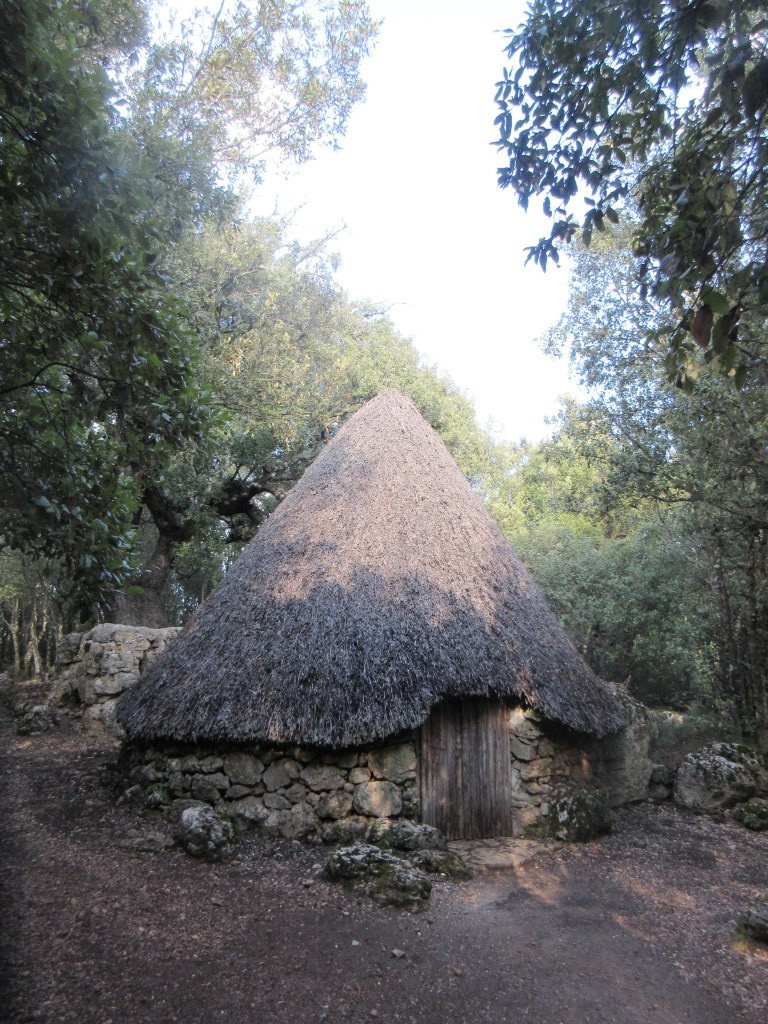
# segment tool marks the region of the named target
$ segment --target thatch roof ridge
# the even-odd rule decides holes
[[[301,742],[323,746],[356,745],[419,726],[443,696],[496,694],[515,698],[573,729],[603,736],[624,724],[613,693],[590,670],[566,636],[531,577],[484,508],[442,442],[408,398],[390,390],[367,402],[339,431],[260,530],[216,590],[148,672],[121,700],[118,717],[131,738],[152,739]]]

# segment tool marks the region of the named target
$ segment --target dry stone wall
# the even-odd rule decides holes
[[[382,818],[418,818],[419,802],[415,737],[409,736],[365,750],[324,751],[302,746],[276,747],[261,745],[221,747],[124,746],[120,765],[127,799],[176,817],[187,807],[203,802],[234,817],[241,826],[255,826],[266,835],[290,838],[313,838],[324,841],[352,841],[362,838],[372,820]]]
[[[599,740],[564,729],[542,719],[530,709],[514,708],[509,713],[511,772],[516,835],[537,834],[544,831],[552,797],[559,791],[576,788],[601,790],[611,808],[648,798],[653,766],[648,754],[651,734],[646,709],[621,690],[618,695],[627,725],[618,734]]]
[[[59,646],[57,665],[58,674],[49,699],[50,703],[59,703],[84,709],[83,720],[86,725],[104,727],[119,737],[122,732],[113,717],[117,700],[124,690],[133,685],[147,668],[164,650],[167,644],[178,632],[178,628],[154,629],[106,623],[99,625],[87,632],[68,634]]]

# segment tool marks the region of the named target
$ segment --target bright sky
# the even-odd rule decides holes
[[[545,274],[531,264],[524,269],[524,248],[547,230],[543,216],[522,213],[512,192],[497,189],[493,85],[502,74],[504,36],[497,30],[517,26],[524,12],[524,0],[370,0],[372,13],[384,22],[375,49],[363,68],[368,98],[355,109],[339,150],[322,149],[315,160],[293,171],[289,178],[270,175],[261,186],[254,209],[262,214],[296,211],[291,232],[303,243],[344,227],[332,245],[342,258],[337,278],[354,299],[368,298],[390,308],[391,319],[427,358],[438,365],[475,400],[481,424],[491,419],[504,437],[537,439],[548,432],[543,418],[556,412],[559,394],[577,389],[568,381],[567,366],[541,354],[536,341],[564,310],[568,272],[554,267]]]
[[[303,242],[345,225],[334,246],[342,258],[337,278],[354,298],[368,298],[390,305],[392,320],[429,360],[438,364],[475,400],[481,423],[491,418],[511,440],[523,435],[536,440],[548,431],[543,418],[556,412],[558,395],[576,389],[568,380],[566,364],[541,355],[536,341],[557,318],[566,304],[567,271],[555,268],[544,274],[530,263],[525,269],[523,248],[546,230],[540,218],[520,211],[513,193],[497,188],[495,171],[499,158],[494,146],[494,82],[501,77],[503,37],[497,30],[518,25],[525,7],[521,0],[371,0],[372,11],[383,23],[377,46],[362,70],[368,88],[366,101],[355,110],[339,151],[323,150],[315,161],[296,170],[289,181],[269,179],[261,189],[261,212],[269,213],[276,203],[282,213],[303,205],[295,216],[293,232]]]

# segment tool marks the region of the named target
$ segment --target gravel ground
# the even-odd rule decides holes
[[[548,852],[514,872],[496,872],[462,883],[437,883],[428,909],[418,915],[380,908],[322,880],[318,873],[326,851],[295,843],[271,842],[247,835],[230,864],[203,865],[174,847],[153,853],[135,851],[149,836],[170,838],[170,826],[116,803],[110,772],[115,750],[90,748],[76,730],[16,737],[8,713],[0,723],[0,888],[3,928],[0,943],[0,1020],[9,1024],[36,1021],[87,1024],[209,1024],[213,1022],[383,1022],[589,1024],[762,1024],[768,1020],[768,950],[735,937],[738,910],[768,888],[768,836],[683,813],[671,806],[642,806],[619,813],[615,835],[599,842]]]

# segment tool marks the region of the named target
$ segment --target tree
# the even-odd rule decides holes
[[[763,385],[768,379],[760,343],[768,294],[768,228],[764,216],[768,195],[768,152],[764,143],[768,111],[768,21],[762,0],[699,0],[683,5],[667,0],[643,0],[614,6],[599,0],[534,0],[521,27],[512,33],[506,51],[511,63],[497,87],[499,147],[509,160],[499,171],[499,185],[514,189],[524,209],[534,197],[543,196],[543,212],[553,220],[550,233],[528,249],[528,257],[545,269],[580,227],[584,243],[618,219],[620,206],[631,196],[639,214],[634,240],[640,288],[665,301],[675,315],[658,328],[666,346],[665,369],[670,377],[688,385],[685,365],[698,347],[712,365],[742,382],[750,367]],[[580,219],[573,211],[581,199]]]
[[[4,244],[0,259],[0,485],[0,543],[62,561],[83,606],[94,609],[107,603],[128,573],[132,534],[147,481],[162,472],[180,438],[201,439],[216,419],[194,368],[199,352],[166,271],[175,249],[210,216],[231,217],[238,204],[221,176],[249,169],[260,174],[264,153],[271,149],[305,160],[316,140],[337,138],[362,90],[358,68],[375,28],[358,0],[320,9],[308,3],[237,4],[229,20],[220,10],[185,26],[180,39],[151,40],[143,7],[137,0],[65,0],[53,6],[43,0],[8,0],[0,11],[2,58],[0,65],[0,223]]]
[[[745,735],[765,747],[768,743],[768,478],[765,456],[768,440],[768,393],[758,380],[748,379],[739,387],[714,372],[701,351],[691,358],[687,373],[694,384],[688,395],[669,383],[664,369],[665,352],[646,332],[668,313],[650,295],[643,299],[631,290],[639,258],[628,249],[628,231],[607,231],[590,249],[575,248],[569,310],[550,338],[551,347],[569,346],[581,380],[592,390],[591,410],[615,440],[604,466],[603,500],[609,508],[616,501],[643,503],[675,515],[678,538],[699,564],[706,587],[698,590],[700,604],[699,623],[705,622],[719,696],[733,705]],[[768,335],[754,339],[758,352],[768,353]]]
[[[363,0],[333,0],[329,4],[305,0],[237,0],[203,7],[170,30],[159,30],[142,46],[141,61],[125,71],[125,91],[131,107],[131,134],[150,154],[160,173],[160,186],[173,188],[177,178],[199,193],[189,169],[214,169],[215,174],[245,172],[257,179],[263,174],[267,157],[300,162],[310,159],[317,143],[335,145],[345,131],[349,115],[366,91],[359,68],[379,29]]]
[[[125,570],[134,493],[123,469],[138,446],[157,459],[174,436],[198,432],[202,415],[191,383],[189,341],[179,329],[176,308],[155,268],[162,231],[147,211],[141,183],[147,176],[116,134],[112,87],[105,71],[92,60],[91,36],[72,4],[55,9],[39,0],[9,0],[0,10],[0,30],[4,51],[0,75],[0,222],[4,243],[0,257],[0,486],[2,493],[0,536],[5,544],[63,559],[83,597],[97,599],[115,588]],[[106,22],[111,12],[124,13],[128,5],[116,4],[98,8]]]
[[[608,472],[616,455],[617,440],[602,410],[566,400],[551,437],[538,443],[500,446],[495,454],[495,470],[486,480],[488,507],[531,571],[564,628],[596,673],[604,678],[628,682],[632,693],[648,704],[681,707],[697,701],[711,705],[716,690],[706,617],[700,611],[708,602],[707,578],[683,517],[633,493],[631,487],[621,494],[615,486],[608,487]]]

